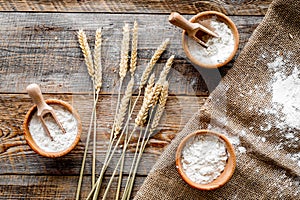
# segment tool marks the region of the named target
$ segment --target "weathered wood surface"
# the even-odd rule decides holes
[[[220,76],[225,74],[232,65],[234,60],[220,70],[211,70],[197,69],[187,60],[181,45],[181,30],[168,22],[168,15],[153,15],[143,14],[139,15],[125,14],[95,14],[51,13],[0,13],[0,93],[24,93],[26,86],[33,82],[40,83],[45,92],[54,93],[79,93],[90,92],[92,87],[77,40],[76,33],[79,29],[84,29],[88,35],[89,41],[92,47],[94,42],[94,33],[97,28],[103,27],[103,40],[102,61],[104,69],[104,80],[102,94],[112,94],[116,89],[116,85],[118,82],[118,70],[122,30],[124,23],[128,23],[132,25],[134,20],[138,20],[139,26],[138,62],[137,79],[140,77],[145,65],[150,59],[156,49],[164,39],[170,38],[171,44],[162,57],[155,69],[158,74],[168,57],[174,54],[176,57],[171,76],[171,93],[179,95],[208,95],[208,90],[206,84],[211,85],[214,79],[206,75],[213,71]],[[239,30],[241,40],[238,54],[247,41],[253,31],[261,21],[263,17],[232,16],[231,18],[236,24]]]
[[[131,13],[168,13],[175,11],[187,14],[193,14],[208,10],[215,10],[230,15],[264,15],[266,12],[268,7],[272,0],[210,0],[206,1],[194,0],[175,0],[171,1],[167,0],[143,0],[127,1],[111,0],[97,1],[75,0],[47,1],[49,0],[26,0],[22,1],[18,0],[0,0],[0,11],[14,11],[53,12],[99,12],[122,13],[126,12]]]
[[[92,97],[88,95],[45,95],[45,99],[50,98],[56,98],[64,100],[72,104],[77,110],[83,121],[83,132],[81,140],[76,148],[69,154],[61,158],[55,159],[45,158],[36,154],[27,144],[23,134],[23,130],[22,126],[24,118],[28,110],[33,104],[28,95],[19,94],[9,95],[2,94],[0,97],[0,108],[1,112],[0,123],[0,174],[25,174],[76,175],[80,170],[82,157],[88,128],[88,124],[92,107]],[[172,138],[181,130],[193,113],[194,113],[203,105],[205,98],[196,97],[174,96],[170,96],[167,105],[164,115],[158,128],[159,132],[150,143],[145,153],[138,172],[141,175],[147,175],[147,174],[166,145],[170,143]],[[109,139],[110,128],[113,120],[114,106],[116,99],[111,96],[103,95],[100,99],[98,106],[98,132],[97,136],[98,140],[97,147],[97,167],[101,167],[103,162]],[[91,152],[89,152],[85,174],[91,174]],[[133,153],[128,152],[128,161],[125,167],[125,172],[129,171]],[[112,163],[112,168],[117,161],[118,156],[116,156]],[[110,167],[107,173],[111,173],[112,169]],[[138,105],[142,102],[139,100]]]
[[[136,19],[139,24],[138,64],[137,79],[141,76],[142,71],[156,49],[164,39],[170,38],[171,44],[158,63],[155,69],[155,74],[159,73],[168,57],[175,53],[175,60],[170,76],[170,94],[165,115],[159,127],[159,133],[151,142],[145,153],[140,165],[134,189],[134,195],[142,184],[147,174],[163,150],[183,127],[188,120],[203,104],[208,94],[233,65],[235,59],[226,66],[218,70],[207,70],[196,68],[187,60],[181,45],[181,30],[168,23],[169,12],[176,11],[182,13],[188,18],[199,12],[207,10],[215,10],[227,14],[235,22],[240,33],[240,43],[238,55],[266,12],[271,0],[218,0],[202,1],[176,0],[171,2],[166,0],[144,1],[140,0],[132,1],[83,1],[67,0],[57,1],[35,0],[30,1],[26,0],[0,0],[0,133],[0,199],[74,199],[89,121],[92,103],[92,87],[77,40],[76,33],[79,29],[84,29],[87,34],[92,48],[94,41],[94,33],[97,28],[102,27],[104,40],[102,54],[102,61],[104,68],[104,82],[98,106],[98,126],[97,167],[101,167],[107,145],[109,132],[113,118],[114,102],[118,79],[118,68],[123,24],[128,22],[131,26]],[[62,99],[70,103],[78,110],[83,122],[83,135],[77,147],[69,154],[61,158],[55,159],[44,158],[33,152],[24,139],[22,127],[24,116],[32,104],[31,99],[25,93],[26,86],[33,82],[40,84],[46,98],[55,98]],[[86,196],[90,189],[91,159],[91,150],[89,150],[86,167],[84,172],[85,176],[82,191],[82,197]],[[134,154],[128,151],[125,166],[125,175],[129,170],[129,162]],[[112,164],[108,169],[104,184],[105,185],[115,163],[118,159],[113,159]],[[115,194],[116,182],[114,182],[108,199],[113,199]]]
[[[23,199],[39,199],[52,200],[56,199],[73,200],[75,199],[75,194],[77,186],[78,176],[49,176],[41,175],[37,176],[21,175],[5,175],[0,178],[0,199],[10,200]],[[90,190],[90,184],[91,180],[90,176],[85,176],[83,180],[83,185],[81,195],[81,200],[86,198]],[[113,199],[115,198],[117,183],[117,176],[112,185],[109,193],[106,199]],[[144,177],[137,177],[133,191],[132,196],[134,196],[143,182]],[[105,187],[108,183],[108,179],[104,179],[103,186],[99,196],[103,195]],[[125,179],[122,183],[123,189],[126,183]]]

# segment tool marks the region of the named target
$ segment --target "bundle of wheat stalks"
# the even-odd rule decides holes
[[[87,137],[80,175],[77,188],[76,199],[79,199],[86,159],[92,128],[93,126],[93,149],[92,172],[92,188],[87,198],[97,199],[100,191],[103,178],[106,170],[115,154],[118,147],[123,146],[122,154],[116,159],[117,163],[103,195],[102,199],[106,199],[108,192],[118,170],[119,172],[118,184],[115,199],[130,199],[131,194],[139,162],[149,139],[155,132],[164,111],[168,95],[169,84],[167,80],[167,76],[173,63],[174,56],[170,56],[155,83],[155,74],[152,71],[156,63],[169,44],[169,39],[165,40],[157,49],[145,68],[140,81],[139,80],[138,95],[134,102],[132,96],[134,90],[135,80],[135,73],[137,65],[138,31],[138,25],[135,21],[132,31],[131,48],[131,54],[129,58],[130,40],[130,29],[128,23],[123,26],[123,37],[121,47],[121,56],[119,68],[119,84],[117,104],[115,112],[114,121],[111,131],[109,144],[101,171],[97,179],[95,171],[96,161],[96,126],[97,122],[96,115],[96,107],[102,83],[101,48],[102,38],[101,29],[96,30],[95,45],[93,55],[88,44],[86,35],[82,29],[78,33],[79,43],[83,53],[88,72],[91,78],[94,88],[94,102]],[[136,133],[139,136],[135,146],[134,156],[124,190],[121,197],[120,191],[121,189],[121,183],[123,178],[122,173],[125,160],[125,155],[128,145]],[[140,109],[135,119],[133,128],[129,129],[130,120],[138,100],[142,93],[144,91],[143,101]],[[121,88],[128,73],[130,78],[123,96],[121,97]]]

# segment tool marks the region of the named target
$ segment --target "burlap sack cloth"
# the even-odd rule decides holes
[[[204,199],[300,199],[300,174],[299,159],[291,159],[289,155],[300,152],[299,144],[300,138],[293,146],[288,144],[284,137],[285,131],[273,126],[270,130],[262,131],[261,125],[266,122],[275,122],[276,115],[266,114],[260,111],[271,106],[272,92],[269,87],[273,75],[267,65],[279,56],[287,57],[287,67],[294,68],[295,66],[300,69],[300,1],[294,0],[275,0],[270,6],[268,11],[262,22],[254,32],[248,43],[241,53],[234,66],[223,79],[218,86],[211,94],[209,99],[201,110],[194,115],[161,156],[149,174],[135,198],[141,200],[153,199],[158,200],[189,199],[193,200]],[[175,154],[177,146],[184,136],[196,130],[204,128],[222,130],[232,136],[238,136],[241,143],[239,145],[246,148],[246,152],[241,154],[236,147],[237,157],[237,167],[233,176],[229,182],[221,188],[213,191],[199,191],[188,186],[181,178],[175,169]],[[295,137],[300,137],[299,128],[294,133]]]

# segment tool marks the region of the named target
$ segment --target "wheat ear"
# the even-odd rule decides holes
[[[128,84],[124,95],[122,98],[119,110],[117,115],[116,118],[114,130],[115,138],[119,134],[122,128],[123,122],[125,118],[130,100],[132,96],[134,83],[134,78],[131,78],[130,82]]]
[[[169,83],[166,80],[165,82],[162,86],[161,94],[160,94],[158,106],[154,117],[151,125],[150,134],[154,132],[154,131],[158,125],[164,111],[168,96]]]
[[[161,71],[160,76],[158,80],[158,83],[163,84],[166,80],[173,63],[174,59],[174,55],[172,55],[167,61],[163,70]]]
[[[152,99],[152,106],[156,105],[160,96],[163,86],[162,84],[166,81],[167,76],[171,68],[174,58],[173,54],[168,60],[163,70],[160,74],[159,80],[158,81],[153,88],[154,92]]]
[[[144,87],[151,72],[158,59],[159,59],[161,55],[165,50],[167,47],[169,43],[169,39],[166,39],[157,49],[151,59],[147,66],[142,75],[140,86],[140,90]]]
[[[94,59],[95,81],[95,90],[99,92],[102,85],[102,70],[101,59],[101,55],[102,37],[102,33],[101,28],[100,28],[96,30],[95,41],[94,55]]]
[[[125,78],[128,67],[128,61],[129,43],[130,38],[129,25],[127,24],[125,24],[123,28],[123,36],[121,50],[121,59],[119,67],[120,67],[119,75],[121,79],[124,79],[124,76]]]
[[[137,63],[137,53],[138,37],[138,23],[135,21],[134,23],[132,39],[131,53],[130,68],[131,76],[133,76],[135,72]]]
[[[151,101],[152,103],[152,98],[154,94],[154,90],[152,89],[151,88],[151,92],[147,94],[144,95],[143,101],[140,111],[139,111],[137,116],[135,120],[135,124],[138,126],[142,126],[144,125],[146,121],[148,116],[148,112],[151,106],[152,106]]]
[[[151,102],[151,105],[154,106],[156,105],[162,90],[162,86],[163,87],[160,83],[156,83],[154,87],[153,88],[153,94]]]
[[[78,37],[79,43],[85,59],[85,61],[88,71],[89,74],[93,81],[94,79],[94,71],[93,60],[90,48],[88,44],[86,35],[83,30],[79,30],[78,33]]]
[[[155,73],[151,74],[150,79],[149,77],[148,83],[145,89],[144,96],[149,95],[150,95],[151,92],[154,85],[155,79],[155,74],[153,74]]]

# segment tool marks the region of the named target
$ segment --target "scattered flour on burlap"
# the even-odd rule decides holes
[[[188,141],[182,151],[182,163],[183,169],[188,178],[194,182],[200,184],[207,184],[211,182],[217,178],[224,170],[228,157],[225,145],[225,143],[216,136],[208,135],[196,135],[194,138]]]
[[[234,147],[236,151],[234,151],[238,154],[244,154],[248,151],[247,150],[244,146],[243,147],[240,141],[240,136],[242,136],[246,134],[247,133],[243,130],[239,129],[233,130],[229,130],[228,127],[232,127],[232,125],[229,125],[233,122],[228,118],[227,107],[223,105],[225,104],[223,103],[227,101],[227,97],[226,94],[228,91],[229,87],[221,83],[217,87],[222,88],[218,94],[218,95],[209,97],[209,100],[211,104],[213,112],[211,112],[211,119],[209,123],[205,128],[212,131],[223,134],[223,135],[227,137],[227,138]]]
[[[64,135],[51,116],[46,115],[44,118],[47,126],[53,139],[53,141],[48,137],[43,128],[39,118],[37,117],[37,113],[34,114],[31,119],[29,125],[29,130],[35,143],[42,149],[47,152],[55,152],[62,151],[66,149],[71,146],[75,139],[78,131],[77,126],[77,121],[73,114],[61,106],[55,105],[51,105],[56,113],[58,119],[66,131]]]
[[[300,129],[300,76],[300,72],[296,66],[294,68],[291,74],[286,76],[284,72],[285,66],[284,62],[282,57],[278,57],[273,63],[268,63],[268,67],[275,72],[273,79],[272,88],[272,100],[273,104],[281,108],[281,110],[284,114],[284,118],[282,122],[277,125],[278,128],[285,128],[287,125],[291,128]]]
[[[283,55],[283,53],[278,52],[274,55],[270,56],[274,58],[267,65],[268,70],[272,73],[271,79],[268,86],[268,89],[272,96],[271,103],[271,107],[262,109],[259,110],[261,114],[271,115],[275,116],[275,120],[262,122],[260,129],[262,131],[267,131],[271,129],[271,128],[275,128],[277,133],[279,137],[278,144],[276,147],[277,151],[285,148],[294,149],[296,153],[291,153],[287,155],[288,157],[300,166],[300,154],[299,150],[300,146],[300,137],[299,139],[300,126],[300,66],[292,63],[291,55]],[[268,56],[263,56],[264,59]]]
[[[230,142],[235,148],[237,150],[236,153],[241,154],[243,154],[247,152],[247,149],[243,146],[241,144],[240,139],[240,135],[241,137],[244,133],[245,135],[244,130],[240,131],[240,133],[239,135],[232,133],[234,132],[229,133],[224,129],[226,129],[225,126],[223,128],[219,128],[219,127],[213,124],[208,124],[207,130],[208,129],[212,131],[220,133],[227,137],[227,138]]]
[[[268,131],[276,129],[275,133],[278,140],[276,148],[278,150],[286,148],[294,149],[294,153],[286,155],[292,160],[296,162],[300,167],[300,155],[299,157],[300,140],[299,136],[300,126],[300,69],[298,65],[292,63],[292,55],[286,53],[285,57],[281,52],[277,52],[274,54],[266,54],[261,57],[262,60],[269,60],[266,66],[267,70],[269,70],[272,75],[267,86],[267,93],[269,93],[271,97],[270,102],[266,107],[258,107],[254,104],[248,104],[249,115],[252,111],[257,112],[263,117],[260,124],[251,124],[244,130],[242,130],[236,135],[230,132],[225,131],[226,123],[222,122],[212,123],[208,125],[208,129],[221,133],[228,137],[237,150],[237,153],[246,153],[247,151],[245,147],[241,146],[239,141],[239,137],[243,137],[247,132],[258,131],[265,132],[261,135],[256,137],[257,141],[263,143],[268,142],[268,138],[274,136]],[[266,91],[266,86],[262,84],[261,85],[253,85],[253,88],[246,91],[242,90],[238,91],[241,98],[245,98],[245,102],[255,94],[257,99],[261,98],[262,99],[268,98],[268,94],[260,91]],[[224,127],[220,127],[220,123],[224,125]],[[226,111],[223,117],[226,117]]]

